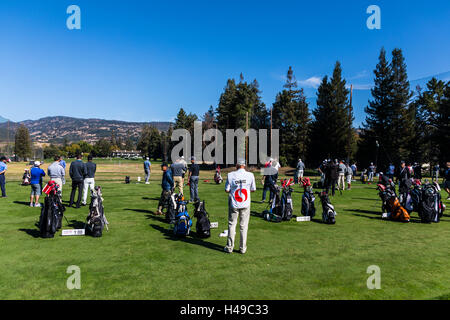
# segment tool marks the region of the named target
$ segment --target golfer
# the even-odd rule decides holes
[[[82,196],[82,189],[84,184],[85,170],[85,166],[82,160],[82,156],[78,154],[76,161],[72,162],[69,170],[70,176],[72,180],[72,189],[70,197],[69,207],[73,206],[75,194],[78,188],[78,196],[76,204],[76,208],[80,208]]]
[[[7,164],[6,166],[7,160],[7,158],[3,156],[0,159],[0,186],[2,194],[2,198],[6,198],[6,191],[5,186],[6,182],[5,178],[5,174],[7,170]]]
[[[156,215],[162,215],[163,213],[162,211],[164,207],[167,207],[172,191],[174,187],[174,183],[171,170],[168,169],[168,165],[164,162],[161,166],[162,172],[163,170],[162,182],[161,184],[162,190]],[[175,221],[170,221],[171,223]]]
[[[61,196],[62,194],[62,188],[65,183],[65,171],[62,165],[61,164],[62,159],[59,155],[54,157],[54,162],[48,167],[47,172],[50,179],[60,186]]]
[[[146,160],[144,162],[145,182],[145,184],[150,184],[149,179],[150,179],[151,169],[151,162],[149,161],[149,157],[146,157]]]
[[[345,184],[346,166],[343,161],[342,159],[339,163],[338,168],[338,190],[345,190]]]
[[[172,172],[174,184],[175,184],[175,188],[177,188],[179,193],[184,194],[183,191],[184,178],[183,177],[185,173],[186,169],[186,167],[182,159],[177,159],[171,166],[170,168]]]
[[[296,169],[295,183],[300,183],[300,182],[303,178],[305,167],[305,166],[301,159],[299,159],[297,164]]]
[[[42,192],[42,178],[46,175],[44,171],[40,168],[41,164],[38,160],[34,162],[34,167],[30,169],[31,178],[30,183],[31,187],[30,200],[30,207],[41,207],[40,202],[39,204],[39,199]]]
[[[226,183],[225,190],[229,195],[228,203],[229,207],[228,224],[228,235],[227,244],[223,251],[228,253],[232,253],[234,248],[235,232],[238,216],[240,221],[240,253],[243,254],[246,252],[247,248],[246,244],[247,238],[248,225],[250,217],[250,210],[251,198],[250,193],[256,191],[255,179],[253,174],[245,170],[245,160],[241,159],[237,161],[237,170],[228,174]]]
[[[200,200],[198,194],[198,187],[199,177],[200,167],[196,162],[195,164],[196,159],[193,155],[191,158],[191,164],[189,168],[189,174],[188,178],[190,190],[190,198],[189,202],[191,203]]]
[[[92,162],[93,158],[90,154],[88,157],[88,162],[85,163],[85,171],[83,187],[83,195],[82,204],[84,207],[87,203],[87,199],[88,189],[92,192],[94,190],[95,186],[95,181],[96,165],[93,161]]]

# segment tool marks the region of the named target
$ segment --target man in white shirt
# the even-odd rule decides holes
[[[253,173],[249,172],[245,170],[245,160],[238,160],[237,165],[237,170],[229,173],[226,180],[225,190],[229,195],[228,237],[227,241],[227,245],[224,249],[225,252],[232,253],[234,248],[234,243],[236,231],[236,227],[238,216],[240,221],[240,253],[244,254],[247,249],[246,244],[247,240],[248,222],[249,224],[251,198],[250,193],[256,191],[255,179]]]

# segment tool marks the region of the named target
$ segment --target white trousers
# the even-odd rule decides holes
[[[82,204],[86,205],[87,203],[87,197],[88,189],[90,189],[90,191],[94,190],[95,184],[95,179],[93,178],[85,178],[84,181],[83,193]]]

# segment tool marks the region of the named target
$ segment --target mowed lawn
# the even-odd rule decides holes
[[[203,240],[191,236],[185,239],[175,239],[162,218],[153,214],[158,204],[161,174],[156,164],[150,185],[136,184],[135,175],[131,184],[127,185],[121,182],[127,171],[118,169],[118,164],[103,169],[100,163],[97,184],[103,187],[105,211],[110,224],[110,231],[105,231],[102,239],[85,236],[62,237],[60,230],[53,239],[39,239],[36,225],[41,209],[27,207],[30,187],[21,187],[18,179],[8,178],[7,189],[8,199],[0,199],[0,299],[450,299],[450,215],[448,211],[439,224],[421,224],[414,212],[412,223],[406,224],[381,220],[380,202],[374,185],[353,184],[355,188],[331,199],[338,212],[336,225],[320,224],[321,210],[320,201],[316,199],[317,221],[272,223],[263,220],[259,215],[268,205],[260,203],[262,187],[257,177],[258,189],[252,196],[252,215],[249,228],[247,253],[243,256],[237,252],[228,255],[222,252],[226,239],[218,237],[227,227],[227,196],[223,190],[224,185],[213,185],[212,171],[202,177],[199,188],[201,198],[206,200],[206,206],[212,222],[219,222],[219,229],[213,229],[211,238]],[[66,214],[69,224],[63,219],[63,229],[82,227],[88,212],[87,206],[80,209],[68,208]],[[81,268],[81,290],[70,290],[66,288],[67,266],[76,265]],[[367,267],[377,265],[381,270],[381,290],[367,289]],[[294,202],[295,215],[300,215],[301,188],[295,185]],[[129,164],[129,168],[139,173],[141,162]],[[64,188],[64,200],[69,200],[70,182]],[[114,176],[116,181],[109,180]]]

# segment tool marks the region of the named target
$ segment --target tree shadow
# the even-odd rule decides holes
[[[165,237],[165,239],[173,241],[183,241],[188,243],[191,244],[202,246],[209,249],[223,252],[223,246],[213,243],[202,240],[204,239],[196,238],[192,238],[191,236],[183,237],[178,237],[173,234],[173,231],[163,227],[154,224],[150,224],[151,227],[156,230],[162,233]],[[191,235],[195,234],[196,233],[192,232]]]
[[[18,230],[26,233],[34,238],[40,238],[40,231],[36,229],[26,229],[20,228],[22,229],[18,229]]]

